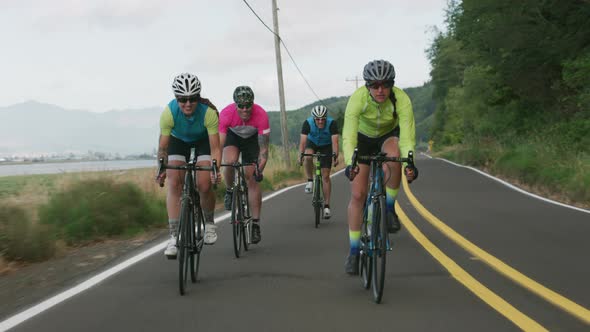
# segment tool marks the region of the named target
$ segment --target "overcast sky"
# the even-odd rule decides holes
[[[279,106],[277,77],[273,36],[241,0],[0,0],[0,106],[7,106],[29,100],[35,100],[68,108],[103,112],[107,110],[163,106],[173,97],[170,86],[174,75],[190,71],[198,76],[203,86],[202,93],[221,108],[231,102],[233,89],[238,85],[250,85],[255,92],[256,102],[269,110],[277,110]],[[362,75],[362,67],[370,60],[383,58],[393,63],[397,73],[396,85],[403,88],[418,86],[429,80],[430,67],[425,52],[434,37],[433,26],[443,29],[445,0],[387,0],[357,1],[347,0],[277,0],[279,9],[279,32],[302,72],[320,98],[350,95],[356,84],[345,80]],[[315,101],[316,97],[306,85],[284,49],[281,49],[287,109],[295,109]],[[272,28],[271,0],[247,0],[266,24]]]

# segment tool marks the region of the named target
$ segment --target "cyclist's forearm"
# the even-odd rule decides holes
[[[162,158],[163,158],[165,162],[167,162],[168,156],[168,155],[167,151],[170,139],[170,136],[168,136],[160,135],[159,140],[158,148],[157,157],[158,160]]]
[[[265,166],[268,159],[270,134],[265,134],[263,135],[259,135],[258,138],[260,150],[259,155],[258,161],[260,170],[263,170]]]
[[[332,135],[332,147],[333,153],[335,153],[338,157],[339,153],[339,136],[337,135]]]
[[[214,135],[209,135],[209,140],[211,152],[211,156],[212,160],[216,160],[218,166],[221,162],[221,156],[220,141],[219,134],[212,134]]]
[[[300,153],[304,153],[306,144],[307,142],[307,135],[301,134],[300,138],[299,151]]]

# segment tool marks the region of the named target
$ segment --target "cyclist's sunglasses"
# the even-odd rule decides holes
[[[197,102],[199,98],[199,96],[193,96],[187,97],[181,96],[177,96],[176,99],[178,102],[179,103],[183,104],[188,102],[193,103]]]
[[[242,109],[248,109],[252,107],[253,105],[253,103],[246,103],[242,104],[237,104],[237,108]]]
[[[379,87],[384,87],[382,88],[388,89],[393,87],[394,83],[393,81],[373,81],[367,83],[367,86],[372,89],[379,89]]]

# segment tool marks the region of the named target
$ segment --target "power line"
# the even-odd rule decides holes
[[[266,24],[249,4],[246,0],[242,0],[252,12],[265,27],[273,34],[278,37],[279,40],[281,44],[282,44],[294,65],[304,81],[315,96],[320,103],[322,99],[318,97],[318,96],[305,77],[297,64],[289,50],[281,37],[277,34]]]

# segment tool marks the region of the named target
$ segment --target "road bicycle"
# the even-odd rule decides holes
[[[385,280],[386,260],[387,251],[392,251],[392,244],[389,239],[387,221],[386,198],[385,183],[387,182],[384,178],[383,164],[387,162],[394,162],[407,163],[409,167],[414,167],[414,163],[413,152],[409,150],[407,158],[395,157],[387,157],[386,153],[382,152],[371,156],[357,156],[358,152],[355,148],[352,159],[352,167],[355,168],[360,160],[370,162],[370,177],[369,190],[363,211],[363,219],[361,227],[360,250],[360,274],[362,279],[363,287],[368,290],[372,284],[373,298],[376,303],[380,303],[382,298]]]
[[[196,171],[214,171],[214,178],[217,178],[217,167],[216,160],[212,161],[213,166],[199,166],[196,164],[195,149],[191,148],[190,158],[187,164],[180,166],[166,165],[163,158],[159,158],[158,177],[167,169],[184,170],[185,174],[184,183],[181,196],[180,216],[179,221],[176,240],[176,245],[178,249],[177,257],[179,264],[179,290],[181,295],[185,295],[189,271],[192,284],[196,282],[199,268],[200,258],[204,242],[204,217],[200,201],[200,196],[195,185]],[[159,186],[163,186],[162,182]]]
[[[314,158],[315,174],[313,179],[312,192],[312,205],[314,210],[315,222],[315,226],[317,229],[323,216],[323,211],[325,200],[324,202],[323,184],[321,172],[321,164],[320,162],[321,158],[330,157],[335,158],[335,153],[332,153],[332,155],[317,152],[312,154],[300,153],[300,164],[302,164],[302,158],[308,156]]]
[[[258,173],[258,163],[247,163],[233,162],[235,163],[221,164],[222,167],[230,167],[234,168],[234,179],[231,190],[232,194],[231,222],[232,226],[233,234],[234,253],[237,259],[241,256],[243,250],[248,252],[249,246],[252,242],[252,219],[248,197],[248,188],[246,180],[244,167],[252,165],[256,166],[256,173]]]

